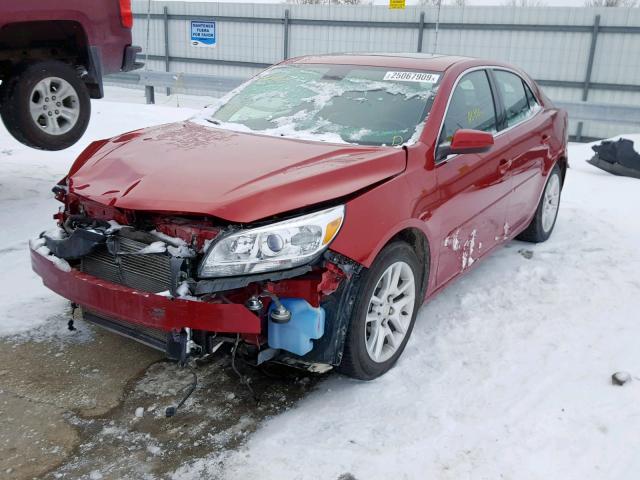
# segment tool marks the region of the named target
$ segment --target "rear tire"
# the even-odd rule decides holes
[[[363,380],[371,380],[385,373],[392,368],[402,353],[411,334],[419,308],[422,302],[420,284],[422,268],[412,248],[404,242],[394,242],[382,250],[371,267],[364,275],[352,315],[347,335],[343,357],[338,371],[348,376]]]
[[[63,62],[50,60],[38,62],[21,67],[10,79],[4,81],[0,93],[0,115],[7,130],[20,142],[31,147],[46,150],[61,150],[75,144],[82,136],[87,128],[91,112],[91,106],[89,93],[85,84],[79,77],[75,69]]]
[[[559,166],[556,164],[550,172],[545,188],[532,221],[526,229],[515,238],[519,240],[535,243],[540,243],[546,241],[550,236],[553,231],[557,217],[560,202],[562,186],[562,179]]]

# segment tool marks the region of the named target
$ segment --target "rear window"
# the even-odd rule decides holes
[[[535,111],[539,108],[539,103],[529,87],[523,80],[523,84],[525,89],[526,94],[529,105],[530,108]]]
[[[506,117],[507,127],[513,126],[529,118],[533,113],[525,89],[525,85],[521,77],[513,73],[501,70],[495,70],[494,72],[497,84],[503,99],[506,112]]]
[[[249,82],[229,99],[209,118],[210,122],[228,128],[288,137],[369,145],[382,145],[395,146],[414,141],[419,132],[418,127],[428,116],[441,74],[436,72],[406,71],[385,67],[370,67],[343,65],[305,65],[286,65],[270,69]]]

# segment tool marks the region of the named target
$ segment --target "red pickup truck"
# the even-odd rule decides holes
[[[103,98],[102,76],[106,74],[132,70],[141,66],[135,59],[140,47],[131,46],[133,18],[130,0],[58,0],[54,2],[47,0],[0,0],[0,114],[7,129],[17,140],[32,147],[49,150],[60,150],[72,145],[85,133],[90,117],[90,98]]]

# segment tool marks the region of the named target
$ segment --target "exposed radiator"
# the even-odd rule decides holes
[[[139,255],[125,255],[129,253],[135,253],[147,246],[147,244],[123,237],[118,237],[120,242],[119,249],[124,255],[115,256],[110,253],[105,245],[101,246],[94,252],[82,258],[81,263],[81,271],[105,280],[139,290],[154,293],[170,290],[171,279],[170,258],[168,254],[158,253]]]

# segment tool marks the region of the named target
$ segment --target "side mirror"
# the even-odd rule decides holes
[[[456,154],[461,154],[480,153],[488,151],[494,144],[493,136],[491,133],[477,130],[465,129],[460,129],[455,132],[450,143],[445,143],[438,146],[436,153],[436,160],[439,161],[445,158],[449,155]]]

